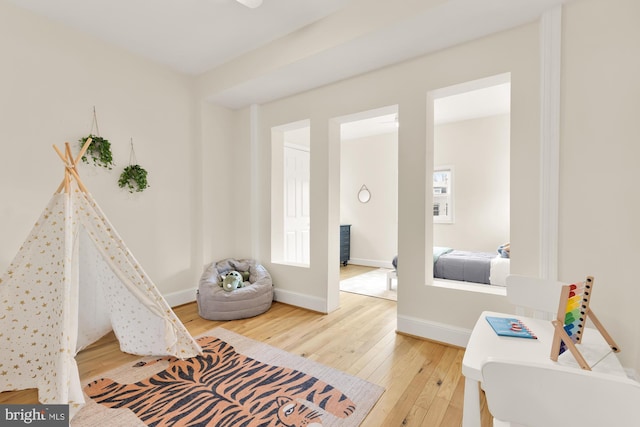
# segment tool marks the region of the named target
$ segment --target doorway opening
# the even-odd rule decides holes
[[[389,288],[388,273],[393,271],[392,261],[397,252],[398,226],[397,222],[398,188],[398,130],[399,124],[398,109],[396,105],[350,115],[340,119],[340,254],[341,271],[358,269],[364,273],[340,281],[340,289],[344,291],[397,300],[397,280],[393,280]]]

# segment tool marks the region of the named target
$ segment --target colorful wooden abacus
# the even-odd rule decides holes
[[[575,358],[582,369],[591,370],[591,368],[576,346],[581,340],[587,318],[591,319],[594,325],[603,336],[613,352],[620,352],[619,348],[602,324],[589,307],[590,299],[593,290],[594,280],[593,276],[588,276],[585,281],[569,285],[562,286],[560,301],[556,320],[552,320],[555,329],[551,352],[551,359],[557,361],[559,356],[568,349]]]

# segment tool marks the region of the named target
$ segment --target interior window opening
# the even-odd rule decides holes
[[[432,91],[428,100],[433,103],[433,158],[427,160],[433,163],[433,174],[427,185],[427,199],[433,202],[433,215],[426,218],[427,226],[433,233],[433,285],[489,293],[506,294],[505,281],[510,269],[510,73]]]
[[[271,262],[306,267],[310,267],[310,227],[311,223],[310,202],[310,120],[304,120],[272,128],[271,137],[272,160],[271,199]]]

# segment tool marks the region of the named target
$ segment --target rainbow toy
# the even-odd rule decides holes
[[[580,344],[586,321],[588,317],[608,343],[613,352],[620,352],[619,348],[590,308],[589,305],[595,279],[591,276],[587,276],[586,281],[562,286],[560,301],[556,320],[552,321],[554,328],[554,335],[551,352],[551,359],[557,361],[559,356],[568,349],[575,358],[582,369],[591,370],[591,368],[578,349],[576,345]]]

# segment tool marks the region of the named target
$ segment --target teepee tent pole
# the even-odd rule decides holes
[[[86,141],[77,157],[76,158],[74,162],[74,166],[77,166],[92,142],[93,141],[91,137],[88,137]]]
[[[68,142],[65,142],[65,149],[66,161],[70,164],[74,166],[76,165],[73,162],[73,156],[71,152],[70,145]]]
[[[78,186],[82,192],[87,193],[88,191],[86,187],[84,185],[77,172],[75,168],[68,168],[68,170],[77,182]]]
[[[88,191],[84,185],[77,172],[77,166],[82,157],[87,150],[93,139],[88,138],[77,157],[74,159],[68,142],[65,143],[65,155],[55,144],[52,146],[65,165],[65,177],[62,182],[58,187],[55,193],[60,193],[64,187],[65,193],[69,193],[69,185],[71,177],[68,175],[73,175],[73,177],[76,181],[81,191],[87,193]]]
[[[58,193],[62,192],[62,191],[65,186],[66,179],[66,175],[65,173],[65,178],[63,178],[63,180],[54,193],[54,194],[58,194]]]
[[[70,184],[68,168],[67,160],[65,156],[58,147],[54,144],[53,147],[55,151],[65,165],[65,174],[63,180],[56,191],[56,194],[61,192],[63,188],[66,194],[67,193],[69,192],[69,184]]]
[[[67,160],[65,156],[59,148],[54,144],[53,147],[56,152],[61,159],[65,164],[65,165],[67,164]]]

